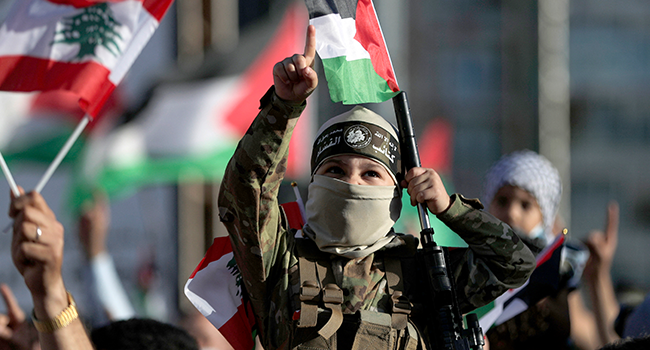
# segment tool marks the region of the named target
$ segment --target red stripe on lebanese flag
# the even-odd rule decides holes
[[[239,275],[233,255],[229,237],[217,237],[185,285],[185,294],[190,301],[223,335],[235,350],[249,350],[253,348],[254,342],[252,332],[255,321],[250,305],[246,305],[242,298],[241,282],[238,282]]]
[[[374,6],[371,0],[358,0],[357,5],[355,26],[356,24],[356,33],[354,37],[368,51],[373,66],[375,70],[381,77],[387,81],[388,85],[393,92],[399,91],[397,81],[392,64],[378,19]]]
[[[157,0],[143,0],[143,6],[159,23],[164,16],[164,15],[171,4],[174,0],[167,0],[163,1]]]
[[[80,105],[89,115],[96,116],[104,102],[122,79],[157,28],[160,20],[174,0],[128,0],[118,1],[54,0],[23,0],[14,3],[7,19],[0,29],[0,57],[2,65],[0,76],[0,89],[11,91],[34,91],[65,90],[79,94]]]
[[[108,99],[116,86],[108,78],[110,71],[97,62],[91,61],[80,63],[61,62],[26,56],[0,56],[0,90],[25,92],[39,90],[66,90],[78,94],[80,107],[91,115],[96,116],[103,105]],[[42,74],[25,74],[26,71],[33,71],[42,72]],[[72,75],[76,79],[69,79]]]
[[[557,235],[553,242],[543,249],[543,250],[536,259],[537,262],[536,265],[538,267],[547,261],[552,257],[554,253],[560,246],[564,244],[566,237],[566,233],[563,232]]]

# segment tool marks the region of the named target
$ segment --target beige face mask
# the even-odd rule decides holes
[[[321,175],[314,175],[313,180],[309,187],[308,198],[305,209],[307,222],[302,231],[315,242],[321,251],[327,252],[350,258],[359,258],[364,257],[376,251],[392,241],[396,234],[390,230],[399,217],[401,209],[401,193],[398,186],[387,186],[355,185],[336,179]]]

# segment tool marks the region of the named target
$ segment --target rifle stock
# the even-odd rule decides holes
[[[447,252],[445,248],[437,245],[433,239],[434,230],[430,225],[426,205],[418,203],[418,211],[421,228],[420,236],[423,246],[423,258],[426,272],[428,290],[432,298],[426,302],[428,327],[427,333],[429,349],[461,350],[465,349],[482,350],[484,342],[483,336],[475,314],[467,315],[469,329],[463,329],[463,319],[458,306],[453,279],[449,277],[449,272],[447,268]],[[415,136],[406,93],[402,91],[393,98],[394,108],[399,131],[400,150],[402,162],[402,170],[404,174],[413,167],[419,167],[420,163]]]

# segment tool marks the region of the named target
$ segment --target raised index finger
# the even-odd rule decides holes
[[[313,67],[315,57],[316,53],[316,31],[314,25],[309,25],[307,31],[306,37],[306,41],[304,53],[304,58],[305,56],[307,66]]]
[[[607,241],[616,241],[617,237],[619,222],[619,207],[617,201],[613,201],[609,203],[607,210],[606,231],[605,230],[606,236]]]

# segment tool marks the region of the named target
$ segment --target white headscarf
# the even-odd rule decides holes
[[[542,213],[544,231],[548,234],[551,230],[558,210],[562,192],[562,186],[559,173],[549,160],[533,151],[527,150],[521,150],[502,156],[490,169],[486,175],[484,191],[484,203],[488,209],[495,195],[499,189],[506,185],[512,185],[526,190],[535,197]]]

